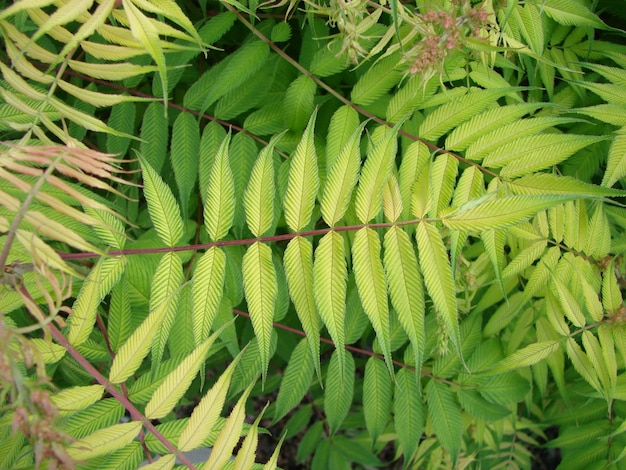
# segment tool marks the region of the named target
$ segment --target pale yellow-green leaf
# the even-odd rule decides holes
[[[205,202],[204,212],[204,217],[205,225],[210,236],[213,241],[217,241],[226,236],[232,225],[235,209],[236,202],[234,188],[234,180],[229,161],[229,151],[230,135],[229,133],[222,143],[216,155],[209,175],[208,190]]]
[[[416,234],[420,264],[428,292],[456,350],[460,355],[460,331],[458,321],[457,301],[451,267],[441,234],[435,226],[424,222],[418,224]]]
[[[45,364],[53,364],[59,362],[64,356],[67,351],[63,346],[42,338],[33,338],[28,340],[28,344],[32,349],[37,358],[41,360]],[[24,362],[24,351],[19,347],[18,343],[11,343],[12,349],[14,344],[16,345],[14,350],[18,355],[20,361]]]
[[[345,355],[345,308],[347,283],[347,265],[345,255],[344,239],[341,234],[331,231],[322,237],[315,252],[314,269],[314,289],[315,301],[320,315],[335,345],[339,360],[340,370],[344,363]]]
[[[3,9],[0,13],[0,20],[3,20],[20,12],[26,10],[38,8],[43,8],[55,2],[55,0],[20,0],[13,2],[13,4]]]
[[[246,220],[251,232],[257,237],[261,236],[271,227],[274,215],[274,199],[275,195],[273,159],[273,148],[282,134],[270,140],[270,144],[261,151],[258,158],[253,167],[249,181],[244,194],[244,201]]]
[[[201,446],[206,437],[211,433],[220,415],[232,377],[234,371],[245,349],[244,349],[220,375],[217,381],[207,393],[202,398],[199,403],[194,409],[187,423],[181,433],[178,442],[178,448],[182,451],[187,451],[195,449]]]
[[[455,186],[458,169],[458,160],[450,155],[449,152],[438,156],[430,166],[430,197],[428,214],[436,218],[442,210],[448,206]]]
[[[617,374],[618,368],[616,358],[616,351],[614,339],[611,333],[610,328],[605,325],[602,325],[598,328],[597,333],[600,343],[602,354],[604,367],[606,367],[608,375],[608,386],[609,390],[613,391],[617,384]]]
[[[162,84],[162,93],[165,101],[167,96],[168,86],[167,70],[165,58],[158,31],[145,15],[133,4],[131,0],[122,0],[122,4],[129,21],[131,30],[133,35],[145,48],[157,65]]]
[[[313,249],[311,242],[306,238],[298,236],[289,242],[284,253],[284,268],[290,295],[292,299],[296,312],[306,334],[307,340],[313,361],[319,374],[319,332],[321,325],[321,320],[316,308],[313,287],[313,259],[312,255]]]
[[[167,246],[173,246],[181,240],[183,233],[183,222],[178,204],[173,195],[171,190],[158,174],[144,158],[140,158],[143,173],[144,183],[144,194],[146,198],[149,214],[159,237]]]
[[[33,233],[29,231],[18,229],[16,232],[16,238],[19,242],[39,265],[41,263],[54,269],[56,269],[78,277],[80,276],[75,270],[67,265],[55,250],[54,250],[42,240]],[[0,196],[3,194],[0,190]]]
[[[426,216],[429,207],[431,194],[430,187],[430,172],[431,164],[429,160],[422,168],[422,172],[412,186],[411,191],[411,213],[417,218],[422,218]]]
[[[98,79],[116,81],[122,80],[144,74],[152,73],[158,69],[154,66],[146,65],[139,65],[128,63],[90,63],[72,60],[67,62],[71,69],[78,73],[84,74],[90,77]]]
[[[233,409],[221,430],[215,442],[208,460],[204,463],[206,468],[222,468],[226,462],[232,458],[232,453],[235,446],[239,440],[242,432],[245,416],[245,408],[246,402],[254,384],[251,384],[244,392]]]
[[[443,217],[442,221],[447,227],[457,230],[480,231],[506,227],[522,221],[541,211],[564,202],[573,197],[557,195],[520,195],[506,196],[494,199],[492,194],[488,194],[483,197],[470,201],[459,208]]]
[[[198,345],[208,337],[214,319],[217,313],[220,302],[222,297],[225,277],[226,257],[222,248],[214,246],[208,249],[201,257],[194,273],[192,293],[193,299],[192,319],[194,339],[196,345]]]
[[[72,314],[69,320],[70,329],[69,330],[68,340],[72,345],[76,346],[87,340],[94,327],[98,307],[102,300],[119,280],[123,273],[126,262],[126,258],[122,257],[105,257],[100,259],[96,265],[90,272],[84,282],[73,306]]]
[[[383,190],[383,211],[386,217],[389,221],[394,222],[401,216],[403,209],[402,199],[398,182],[395,175],[391,174]]]
[[[253,465],[255,460],[258,443],[258,430],[260,421],[267,407],[267,404],[266,406],[257,417],[251,427],[250,427],[238,453],[234,463],[234,470],[249,470]]]
[[[143,102],[152,101],[152,98],[148,98],[136,97],[131,95],[113,94],[96,92],[88,90],[83,87],[77,86],[65,81],[59,80],[57,84],[59,88],[85,102],[97,107],[110,107],[123,102]]]
[[[120,383],[124,381],[134,373],[140,365],[150,349],[152,343],[169,308],[169,302],[165,301],[152,310],[147,317],[134,331],[126,341],[120,348],[112,363],[109,375],[109,380],[113,383]]]
[[[428,148],[424,143],[418,141],[410,144],[403,153],[398,173],[398,180],[404,208],[403,211],[403,217],[409,219],[412,208],[412,200],[413,188],[416,182],[423,173],[423,167],[430,162],[430,152]]]
[[[273,264],[271,247],[261,242],[256,242],[248,248],[243,258],[242,265],[243,283],[250,316],[256,337],[258,341],[261,357],[263,377],[266,375],[270,357],[271,338],[273,329],[273,322],[278,288],[275,269]]]
[[[372,148],[368,155],[362,170],[356,195],[355,206],[357,217],[363,223],[367,223],[379,213],[382,205],[382,195],[384,187],[392,170],[396,154],[397,146],[397,134],[398,126],[393,129],[386,129],[384,135]]]
[[[65,2],[55,10],[53,14],[51,14],[45,23],[41,25],[32,37],[32,41],[35,42],[44,35],[56,27],[65,24],[69,23],[77,19],[81,15],[89,10],[93,4],[93,0],[70,0],[72,1]]]
[[[353,190],[357,183],[359,170],[361,162],[360,153],[360,137],[364,127],[365,123],[362,123],[351,135],[337,156],[332,155],[333,163],[328,174],[321,203],[321,213],[326,223],[330,226],[334,226],[345,214],[349,204]]]
[[[284,441],[286,434],[283,434],[273,453],[271,457],[268,461],[263,467],[263,470],[274,470],[278,468],[277,465],[278,458],[280,454],[280,450]]]
[[[419,270],[416,256],[409,235],[399,227],[393,226],[384,235],[384,265],[387,275],[391,301],[398,314],[398,319],[406,332],[413,347],[416,360],[416,368],[422,364],[424,357],[425,342],[424,315],[425,311],[423,279]]]
[[[79,386],[64,389],[51,397],[51,401],[57,408],[60,414],[63,415],[80,411],[86,408],[90,405],[98,401],[102,396],[105,390],[102,385],[96,384],[97,385]]]
[[[491,369],[487,372],[497,374],[523,367],[531,366],[548,357],[559,348],[559,341],[553,340],[534,343],[516,351],[511,355],[500,361]]]
[[[286,192],[284,198],[284,214],[286,223],[292,231],[299,232],[309,224],[314,206],[316,196],[319,186],[319,180],[317,164],[317,157],[314,142],[314,129],[317,112],[316,110],[310,118],[302,137],[290,162],[289,173]]]
[[[134,0],[141,8],[147,11],[164,16],[180,26],[192,36],[197,42],[201,46],[203,42],[195,28],[190,20],[181,9],[179,5],[173,0]]]
[[[385,274],[380,256],[381,243],[378,234],[372,229],[365,227],[356,232],[352,249],[353,269],[358,290],[365,312],[373,326],[388,368],[393,372],[393,366],[391,362],[391,343],[389,327],[389,312],[387,296],[387,288]]]
[[[206,340],[192,351],[173,371],[169,373],[165,379],[153,394],[145,409],[145,416],[149,419],[157,419],[162,418],[170,412],[189,387],[205,358],[209,349],[214,341],[215,337]]]
[[[103,455],[111,454],[117,450],[122,448],[129,444],[136,438],[140,431],[142,426],[140,422],[133,421],[128,423],[116,424],[99,430],[80,440],[73,442],[67,450],[70,457],[75,461],[88,460]]]
[[[174,467],[176,460],[176,456],[173,454],[169,454],[160,457],[159,459],[149,464],[142,466],[142,470],[170,470]]]

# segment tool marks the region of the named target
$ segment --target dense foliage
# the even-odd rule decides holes
[[[561,458],[560,469],[623,468],[626,461],[626,313],[623,301],[626,242],[626,56],[618,0],[417,0],[411,3],[332,0],[281,1],[91,0],[21,0],[1,3],[0,126],[0,468],[134,469],[147,460],[150,468],[333,468],[531,468],[551,448]],[[214,448],[207,463],[191,462],[184,452],[207,446]]]

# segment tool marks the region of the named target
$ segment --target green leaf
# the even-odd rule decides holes
[[[147,202],[149,214],[160,239],[168,246],[174,246],[179,242],[183,235],[183,221],[181,217],[179,207],[170,189],[164,182],[160,176],[143,157],[139,159],[142,167],[144,182],[144,195]]]
[[[438,107],[426,117],[419,127],[418,135],[423,139],[432,141],[440,137],[453,128],[482,111],[489,105],[502,96],[515,90],[514,88],[482,90],[470,89],[464,95]]]
[[[385,135],[376,143],[368,154],[360,176],[359,185],[357,189],[355,205],[357,216],[362,223],[367,223],[377,215],[381,210],[383,189],[392,170],[397,149],[397,139],[396,137],[398,128],[397,126],[392,129],[384,129]]]
[[[615,270],[616,269],[614,260],[611,261],[603,272],[602,293],[602,304],[607,312],[614,314],[620,311],[623,306],[622,294],[617,281]]]
[[[332,168],[337,158],[359,126],[359,115],[354,109],[347,105],[343,105],[334,112],[329,125],[326,137],[326,164],[328,171]]]
[[[298,132],[308,124],[312,129],[311,121],[316,113],[314,109],[314,102],[317,85],[311,78],[305,75],[300,75],[288,87],[283,103],[283,117],[285,125],[290,129]]]
[[[241,396],[237,402],[221,430],[215,442],[208,460],[206,462],[206,468],[223,468],[227,461],[231,460],[233,450],[240,438],[243,429],[243,425],[245,417],[245,405],[253,385],[250,385]]]
[[[75,460],[88,460],[103,455],[110,454],[124,447],[129,444],[136,438],[140,431],[142,426],[140,422],[133,421],[126,423],[118,424],[99,430],[88,436],[71,444],[67,451],[70,457]]]
[[[307,339],[302,339],[291,353],[291,355],[282,379],[276,402],[276,410],[273,422],[276,422],[283,418],[286,414],[299,404],[309,389],[313,375],[314,370],[313,363],[311,356],[307,350]]]
[[[455,186],[458,169],[458,160],[447,153],[438,156],[430,166],[430,189],[429,208],[428,213],[433,217],[438,216],[440,212],[448,206]]]
[[[202,398],[191,414],[191,415],[185,426],[182,430],[178,442],[178,448],[182,451],[188,451],[200,447],[212,431],[218,421],[235,368],[239,362],[245,350],[245,348],[221,374],[213,386]]]
[[[330,166],[321,202],[321,213],[326,223],[330,226],[336,225],[339,220],[344,217],[350,202],[353,190],[357,183],[361,161],[360,154],[360,137],[365,125],[364,123],[356,127],[352,134],[346,138],[345,144],[337,151],[337,155],[327,153],[327,162]]]
[[[626,176],[626,133],[617,133],[611,145],[608,156],[607,166],[602,181],[602,186],[609,188]]]
[[[332,231],[322,237],[315,252],[314,269],[314,289],[315,301],[321,317],[335,345],[339,359],[340,375],[344,375],[346,371],[343,368],[345,352],[345,334],[344,330],[347,281],[347,267],[345,255],[344,239],[339,233]]]
[[[244,200],[246,219],[248,225],[252,233],[257,237],[261,237],[271,226],[273,222],[274,212],[274,195],[275,191],[274,184],[273,150],[274,146],[281,135],[275,137],[271,140],[269,145],[262,150],[252,170],[249,182],[244,194]]]
[[[425,389],[427,398],[428,412],[431,419],[436,436],[443,446],[451,455],[453,462],[457,460],[461,445],[463,429],[463,425],[461,417],[461,411],[454,398],[453,394],[448,386],[433,379],[429,381]]]
[[[319,185],[317,158],[314,142],[314,130],[317,111],[311,115],[309,122],[290,162],[289,173],[286,192],[284,198],[284,214],[287,224],[292,231],[299,232],[309,224],[312,214]]]
[[[502,228],[516,224],[531,217],[541,211],[575,198],[580,196],[556,195],[521,195],[505,196],[495,199],[492,192],[480,198],[470,201],[442,218],[443,225],[456,230],[479,231]]]
[[[220,248],[215,246],[208,249],[202,256],[194,273],[192,294],[193,298],[193,304],[192,317],[194,340],[196,345],[201,344],[209,335],[210,330],[218,310],[219,305],[222,298],[225,277],[226,257],[224,251]]]
[[[364,227],[356,232],[352,249],[353,268],[357,286],[364,310],[373,326],[390,373],[393,373],[393,366],[391,360],[391,350],[389,324],[389,313],[387,295],[387,288],[384,270],[380,256],[380,239],[376,232],[368,227]]]
[[[180,288],[183,281],[183,269],[180,258],[174,252],[169,252],[164,254],[160,261],[154,274],[151,290],[150,299],[150,310],[154,310],[162,304],[167,305],[165,314],[158,329],[158,333],[154,339],[152,346],[153,365],[159,364],[165,351],[165,347],[174,321],[174,316],[177,314],[180,294]]]
[[[157,419],[165,417],[174,407],[178,401],[190,386],[192,381],[197,374],[201,366],[204,361],[208,351],[218,334],[214,334],[213,336],[197,347],[171,372],[167,376],[153,394],[145,409],[145,416],[149,419]]]
[[[380,360],[375,357],[370,357],[367,362],[365,368],[363,388],[363,406],[366,426],[375,446],[378,438],[383,432],[391,417],[392,399],[392,382],[388,371]]]
[[[273,264],[271,248],[267,245],[256,241],[246,252],[242,261],[242,268],[244,288],[250,316],[255,334],[258,340],[261,358],[263,378],[265,379],[269,363],[272,331],[277,292],[276,272]]]
[[[284,253],[284,266],[289,292],[298,316],[305,332],[312,360],[319,377],[320,373],[320,353],[319,344],[321,321],[315,303],[313,273],[313,259],[312,255],[313,249],[311,242],[306,238],[298,236],[290,241]]]
[[[558,23],[569,26],[577,26],[590,27],[600,29],[608,29],[608,27],[582,3],[572,0],[547,0],[540,3],[541,9],[549,16]]]
[[[457,302],[451,268],[447,253],[439,230],[434,225],[422,222],[418,224],[416,237],[418,246],[419,258],[427,290],[446,328],[447,332],[457,351],[460,355],[460,333],[457,312]]]
[[[361,75],[356,83],[352,88],[351,95],[351,101],[356,104],[365,106],[374,102],[382,96],[400,81],[403,72],[396,68],[400,58],[400,53],[394,53],[382,58]]]
[[[226,236],[232,225],[235,208],[234,179],[229,163],[229,153],[230,133],[223,141],[215,157],[209,177],[207,194],[203,213],[204,217],[205,225],[210,236],[213,241],[219,240]]]
[[[424,316],[425,312],[423,279],[419,270],[416,256],[409,235],[399,227],[393,226],[384,235],[384,265],[388,280],[390,298],[393,306],[397,312],[399,321],[409,337],[414,351],[416,368],[420,367],[424,359],[426,338],[425,337]]]
[[[171,162],[180,197],[179,198],[184,219],[188,214],[188,203],[195,186],[198,178],[200,139],[200,135],[197,121],[191,113],[183,112],[178,115],[173,125],[171,145]]]
[[[464,410],[465,411],[476,418],[488,422],[497,421],[511,414],[510,410],[502,405],[487,401],[476,390],[468,389],[460,389],[458,395],[459,401]]]
[[[535,364],[548,357],[560,347],[559,341],[553,340],[534,343],[516,351],[511,355],[500,361],[491,369],[488,372],[496,374]]]
[[[89,337],[94,327],[98,308],[101,302],[119,280],[123,274],[126,263],[126,257],[102,257],[92,269],[87,277],[84,281],[80,291],[77,296],[72,309],[73,310],[69,320],[69,329],[68,340],[73,346],[77,346],[85,342]]]
[[[147,354],[164,318],[168,311],[170,302],[166,301],[158,305],[133,332],[124,344],[120,347],[118,352],[113,361],[109,374],[109,380],[113,383],[120,383],[124,381],[136,371]]]
[[[324,410],[331,434],[334,434],[340,427],[347,415],[352,401],[354,390],[354,381],[355,365],[353,357],[349,352],[345,352],[342,357],[338,349],[331,356],[326,378],[324,398]],[[343,360],[344,364],[339,363]]]
[[[414,372],[404,368],[401,368],[396,375],[396,381],[393,404],[394,406],[394,426],[406,461],[414,455],[420,441],[424,428],[426,411],[419,387],[419,379]]]
[[[597,372],[594,368],[592,363],[589,358],[572,337],[567,338],[566,349],[567,354],[571,361],[575,369],[582,377],[588,383],[598,392],[602,392],[602,387],[599,381]]]
[[[138,40],[156,63],[162,83],[162,92],[165,104],[167,98],[167,93],[168,87],[166,63],[164,53],[157,29],[143,13],[135,6],[131,0],[122,0],[123,9],[129,21],[130,27],[133,37]]]

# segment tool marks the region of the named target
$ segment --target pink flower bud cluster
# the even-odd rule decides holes
[[[453,11],[429,11],[420,15],[423,24],[424,34],[421,40],[407,53],[411,58],[410,74],[422,73],[428,70],[441,68],[445,59],[449,53],[462,49],[466,37],[480,38],[480,30],[488,24],[488,13],[485,9],[471,7],[470,2],[466,0],[461,4],[453,4]]]

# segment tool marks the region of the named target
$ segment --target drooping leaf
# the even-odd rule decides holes
[[[450,262],[439,230],[431,224],[422,222],[418,224],[416,237],[417,239],[419,258],[427,290],[434,303],[437,310],[458,353],[460,354],[460,332],[458,322],[456,297]]]
[[[490,373],[500,373],[515,369],[532,365],[550,356],[555,350],[559,348],[559,341],[545,341],[543,342],[534,343],[518,350],[513,354],[498,362],[494,368],[489,370]]]
[[[366,426],[374,444],[375,445],[379,436],[381,435],[391,418],[392,398],[392,382],[388,371],[379,359],[371,356],[365,367],[363,390],[363,404]]]
[[[313,275],[313,248],[311,242],[306,238],[298,236],[290,241],[284,253],[284,268],[290,295],[297,313],[306,335],[312,360],[319,377],[320,373],[319,344],[319,333],[321,322],[315,303]]]
[[[416,256],[409,235],[399,227],[395,226],[390,228],[384,235],[384,265],[388,280],[390,300],[398,314],[398,319],[406,332],[413,347],[415,358],[416,368],[420,367],[424,359],[425,337],[424,315],[425,311],[423,279],[419,270]]]
[[[345,352],[343,356],[336,350],[331,357],[325,384],[324,405],[324,409],[330,430],[333,435],[339,428],[348,413],[353,396],[354,390],[354,377],[355,367],[354,360],[350,352]],[[338,362],[345,361],[343,365]]]
[[[372,229],[365,227],[356,232],[354,240],[352,252],[353,268],[360,298],[364,309],[373,326],[390,373],[394,370],[391,362],[388,300],[387,299],[387,288],[384,270],[380,256],[380,250],[381,246],[378,234]]]
[[[210,330],[218,310],[219,304],[222,298],[225,275],[226,259],[225,252],[220,248],[215,246],[208,249],[202,256],[194,273],[192,294],[193,296],[193,310],[192,317],[194,340],[196,345],[201,344],[209,335]]]
[[[425,389],[427,400],[428,412],[431,419],[435,433],[445,449],[449,452],[454,463],[457,460],[461,445],[463,429],[463,425],[461,417],[461,411],[455,399],[453,394],[448,386],[436,380],[430,380]]]
[[[345,373],[343,366],[345,360],[345,334],[344,330],[345,320],[345,304],[347,284],[347,268],[345,255],[344,240],[339,233],[332,231],[323,236],[315,252],[314,269],[314,289],[315,301],[321,317],[334,343],[339,357],[338,362],[339,372],[342,377]]]
[[[293,351],[290,358],[283,376],[276,401],[276,412],[274,418],[274,422],[279,421],[300,402],[309,389],[314,372],[313,361],[307,350],[308,347],[306,339],[302,339]]]
[[[272,331],[277,293],[277,287],[276,272],[272,260],[271,248],[267,244],[256,242],[247,249],[242,261],[242,268],[244,288],[250,316],[259,345],[261,357],[263,378],[265,379],[269,363]]]

